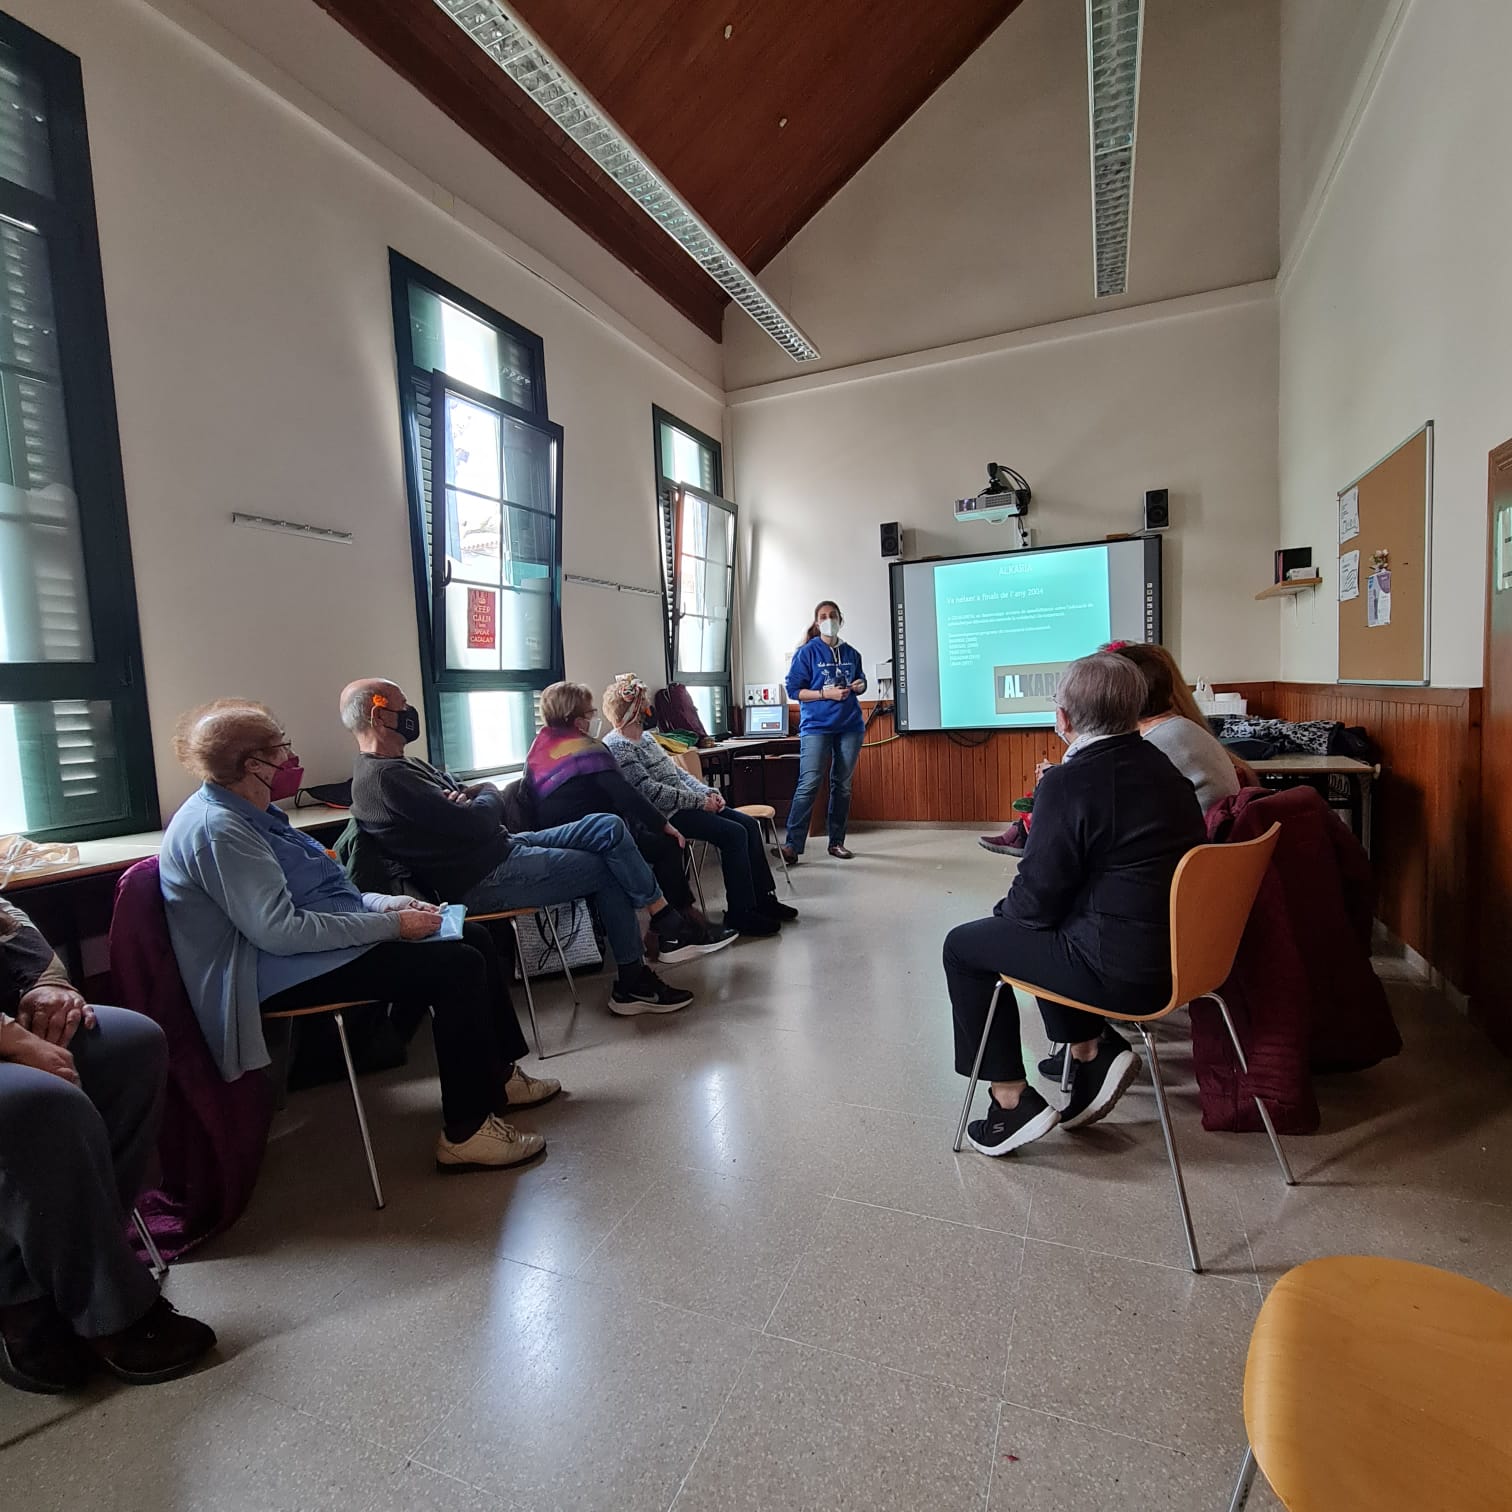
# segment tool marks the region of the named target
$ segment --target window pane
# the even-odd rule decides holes
[[[711,492],[715,489],[714,456],[711,450],[677,427],[664,422],[660,428],[661,467],[663,475],[676,482],[691,485]]]
[[[702,557],[706,554],[706,542],[708,507],[704,501],[690,494],[683,494],[681,551],[684,555]]]
[[[679,608],[683,614],[703,615],[706,611],[705,565],[701,560],[684,557],[680,575],[679,596]]]
[[[722,564],[733,564],[734,546],[734,515],[722,508],[714,507],[710,511],[707,533],[707,557],[712,562]]]
[[[723,671],[726,661],[727,624],[723,619],[711,618],[706,621],[703,645],[703,665],[697,670],[709,673]]]
[[[130,812],[124,769],[116,750],[112,707],[108,702],[69,701],[49,703],[0,704],[0,832],[35,831],[116,820]]]
[[[518,691],[487,691],[472,693],[441,693],[440,698],[444,764],[452,771],[462,773],[499,770],[522,764],[535,733],[534,693]]]
[[[708,687],[692,686],[688,690],[705,730],[712,735],[718,733],[718,722],[716,718],[715,698],[716,690]]]
[[[52,284],[46,244],[38,234],[0,222],[0,662],[92,661],[94,654],[77,500],[75,496],[54,326]]]
[[[448,393],[446,418],[447,426],[447,482],[472,493],[498,499],[501,495],[500,446],[500,417],[494,412]]]
[[[10,48],[0,46],[0,176],[42,195],[53,196],[53,189],[46,102],[41,82]]]
[[[548,670],[551,665],[552,580],[549,565],[507,554],[487,560],[480,551],[464,560],[449,560],[453,575],[445,591],[446,617],[446,666],[452,670]],[[539,517],[525,516],[526,528],[518,532],[514,527],[520,512],[507,510],[504,519],[504,541],[511,546],[528,536]],[[499,535],[494,535],[494,550],[498,552]]]
[[[512,503],[550,514],[556,513],[556,449],[553,439],[529,425],[507,417],[503,422],[502,438],[505,497]]]
[[[705,622],[702,617],[685,613],[679,622],[677,669],[680,673],[703,670],[703,643]]]
[[[413,362],[422,371],[441,371],[473,387],[527,410],[535,411],[530,353],[525,345],[421,285],[409,283],[409,300]]]

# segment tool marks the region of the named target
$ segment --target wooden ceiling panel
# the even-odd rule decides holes
[[[750,268],[760,270],[1009,14],[1020,0],[953,0],[939,7],[908,0],[511,0],[517,11],[574,73],[647,157]],[[500,159],[713,336],[720,334],[724,297],[717,287],[530,103],[430,0],[315,0]]]

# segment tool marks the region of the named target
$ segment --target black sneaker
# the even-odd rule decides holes
[[[1060,1086],[1063,1078],[1064,1062],[1067,1047],[1063,1045],[1056,1051],[1038,1062],[1038,1069],[1041,1075]],[[1100,1036],[1102,1043],[1116,1045],[1125,1048],[1132,1048],[1129,1042],[1109,1024],[1105,1024]]]
[[[773,937],[779,934],[781,926],[779,920],[756,909],[744,911],[727,911],[724,917],[725,926],[743,936],[755,938]]]
[[[93,1348],[108,1370],[129,1385],[144,1385],[165,1382],[187,1373],[216,1345],[216,1334],[207,1324],[179,1314],[165,1299],[159,1296],[142,1318],[121,1332],[93,1341]]]
[[[684,919],[679,926],[671,930],[656,929],[659,959],[662,963],[674,964],[714,953],[734,943],[735,933],[726,929],[714,930]]]
[[[694,994],[688,990],[671,987],[642,963],[638,972],[627,979],[623,974],[615,981],[608,1006],[612,1013],[622,1016],[633,1016],[645,1013],[668,1013],[677,1011],[693,1001]]]
[[[968,1124],[967,1137],[972,1146],[985,1155],[1002,1156],[1043,1136],[1060,1121],[1060,1115],[1033,1087],[1026,1087],[1021,1094],[1017,1105],[1010,1109],[999,1106],[989,1093],[988,1114],[986,1118]]]
[[[1127,1042],[1118,1037],[1116,1045],[1101,1040],[1094,1060],[1075,1063],[1069,1101],[1061,1113],[1061,1125],[1068,1130],[1086,1127],[1102,1119],[1109,1113],[1140,1071],[1142,1063]]]
[[[766,917],[774,919],[781,923],[791,922],[799,917],[798,910],[781,902],[775,892],[758,899],[755,908],[756,912]]]
[[[93,1367],[93,1357],[49,1300],[42,1299],[0,1308],[0,1378],[17,1389],[38,1394],[60,1394],[80,1388],[87,1382]]]

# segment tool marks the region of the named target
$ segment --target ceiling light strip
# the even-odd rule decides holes
[[[1098,299],[1126,293],[1142,39],[1143,0],[1087,0],[1088,77],[1095,292]]]
[[[501,70],[664,231],[673,238],[756,323],[799,363],[819,359],[819,350],[772,299],[726,245],[639,152],[577,80],[514,13],[496,0],[433,0]]]

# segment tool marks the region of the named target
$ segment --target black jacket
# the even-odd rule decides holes
[[[1170,983],[1169,899],[1172,876],[1184,853],[1206,840],[1205,823],[1192,786],[1160,750],[1135,733],[1098,740],[1046,774],[1036,790],[1029,842],[1010,891],[994,911],[1027,927],[1056,931],[1098,975],[1110,981],[1148,987]]]

